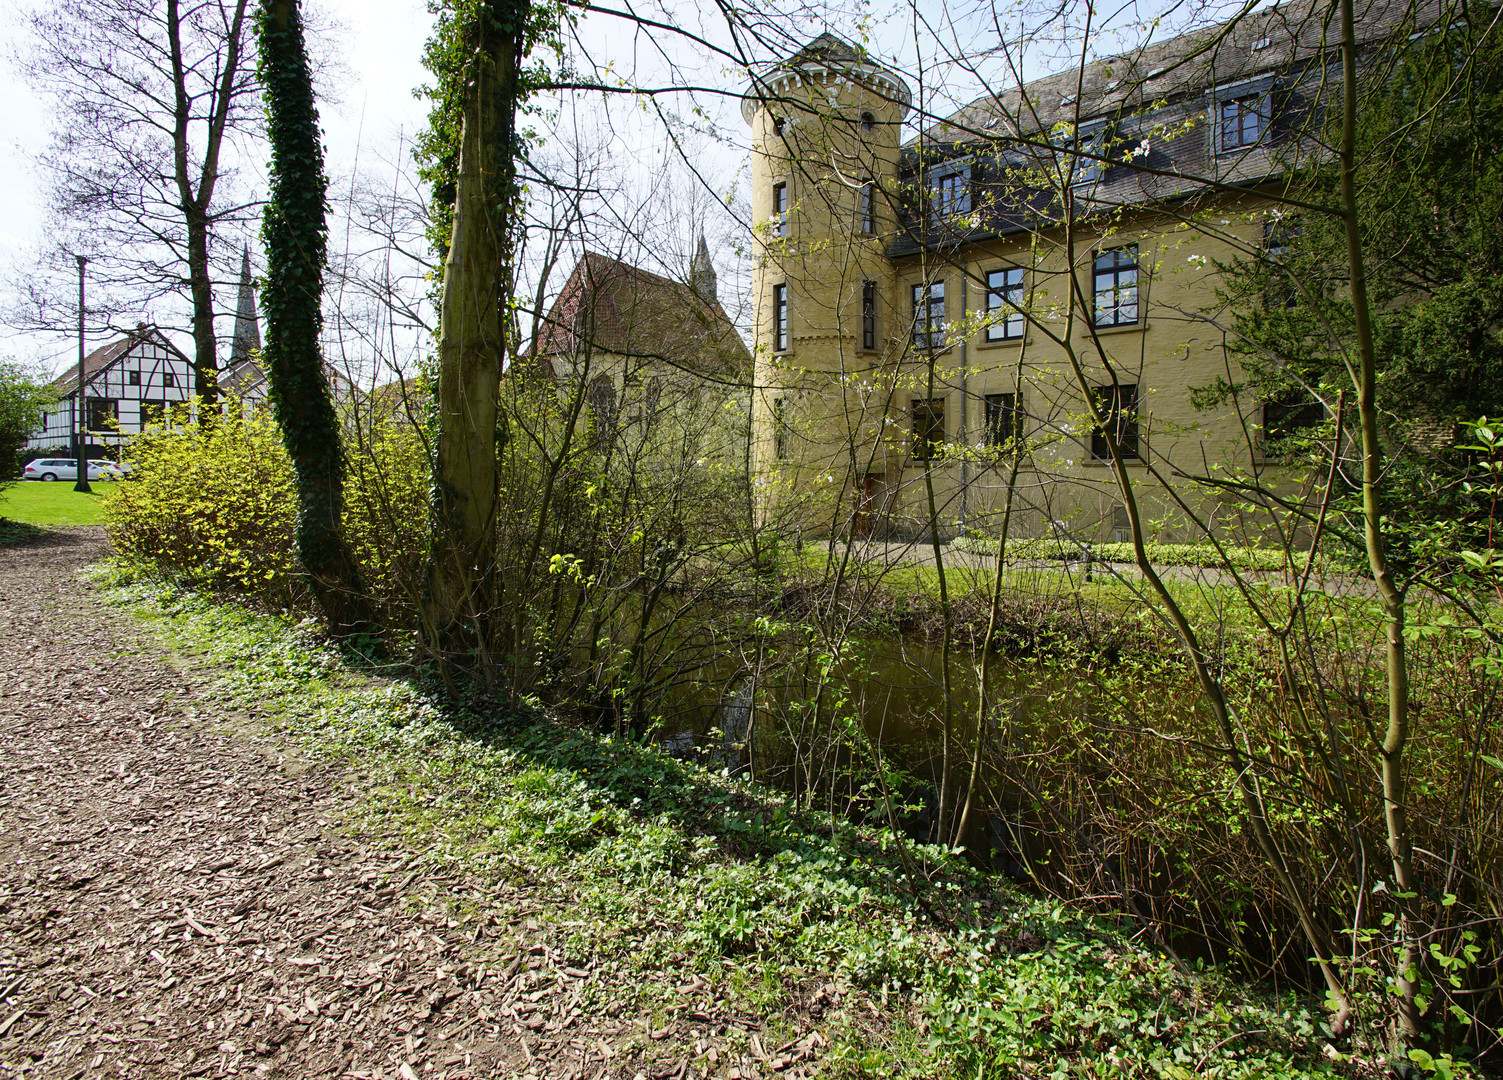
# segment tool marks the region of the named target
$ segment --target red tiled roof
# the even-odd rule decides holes
[[[585,252],[543,322],[532,352],[541,359],[573,352],[586,344],[601,352],[668,361],[691,371],[728,375],[749,369],[750,353],[719,303],[702,297],[689,286],[593,252]]]

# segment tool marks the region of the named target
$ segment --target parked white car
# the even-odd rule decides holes
[[[76,463],[74,459],[36,459],[25,465],[22,479],[46,481],[71,480],[77,481]],[[113,462],[101,459],[90,459],[88,463],[88,477],[89,481],[104,480],[113,481],[121,479],[124,474]]]

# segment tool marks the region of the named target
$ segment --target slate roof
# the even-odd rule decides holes
[[[1049,143],[1069,146],[1068,126],[1077,124],[1081,146],[1090,150],[1089,138],[1099,130],[1110,133],[1103,156],[1119,159],[1129,150],[1143,150],[1132,165],[1108,166],[1097,181],[1074,190],[1101,208],[1164,203],[1205,191],[1208,181],[1252,186],[1285,168],[1295,134],[1312,119],[1325,79],[1339,79],[1327,4],[1313,0],[1293,0],[1238,18],[978,98],[905,144],[901,172],[910,181],[919,167],[920,146],[927,165],[964,158],[971,165],[973,202],[980,220],[962,229],[904,207],[903,226],[887,253],[895,259],[931,247],[969,243],[1056,221],[1062,215],[1057,193],[1022,177],[1028,169],[1072,157],[1049,150]],[[1254,148],[1216,156],[1212,153],[1210,113],[1219,93],[1235,92],[1235,87],[1272,95],[1272,125]],[[1416,10],[1405,0],[1358,0],[1358,41],[1369,45],[1392,34]],[[1435,21],[1434,2],[1420,9],[1415,26]]]
[[[751,354],[718,301],[701,296],[692,287],[598,253],[585,252],[541,325],[533,352],[542,359],[571,354],[586,342],[597,351],[650,360],[665,360],[684,369],[712,375],[735,375],[750,371]]]

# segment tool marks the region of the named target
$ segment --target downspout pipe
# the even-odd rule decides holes
[[[960,399],[958,443],[961,448],[961,481],[959,531],[963,536],[967,527],[968,491],[969,481],[967,431],[968,393],[968,369],[967,362],[968,334],[963,334],[959,343],[960,371]],[[967,306],[967,288],[968,284],[965,266],[962,260],[960,279],[960,319],[962,327],[966,326]]]

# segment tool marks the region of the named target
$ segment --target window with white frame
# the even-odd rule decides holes
[[[1026,320],[1022,310],[1024,303],[1024,270],[1018,267],[1010,267],[987,272],[987,307],[988,323],[985,334],[986,342],[996,342],[1019,339],[1024,335]]]
[[[773,347],[775,351],[786,351],[789,346],[788,303],[787,284],[775,284],[773,288]]]
[[[1135,244],[1098,253],[1094,261],[1093,285],[1094,297],[1094,323],[1098,328],[1137,324],[1140,318],[1138,248]]]
[[[1072,185],[1076,187],[1094,184],[1103,178],[1107,168],[1107,162],[1103,160],[1111,144],[1111,133],[1108,127],[1098,125],[1094,127],[1083,127],[1073,142],[1074,153],[1069,172]]]
[[[770,220],[770,230],[772,235],[776,237],[786,237],[788,233],[788,186],[786,182],[780,182],[773,185],[772,194],[772,212]]]
[[[913,311],[913,343],[917,348],[938,349],[945,346],[945,288],[943,280],[912,285]]]

